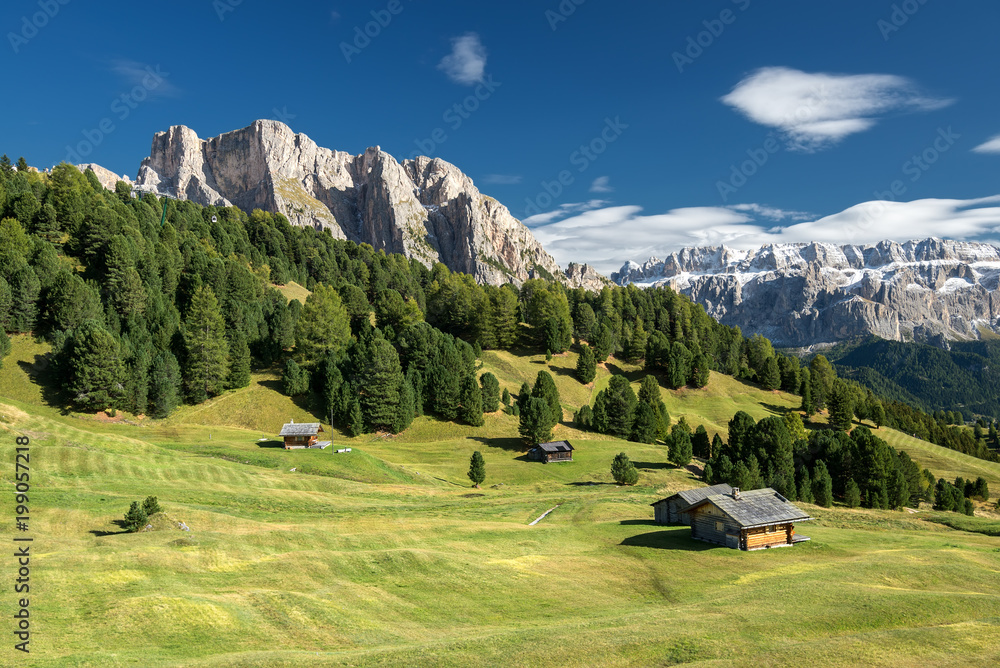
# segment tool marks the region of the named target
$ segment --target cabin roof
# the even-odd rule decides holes
[[[284,425],[279,436],[310,436],[315,435],[322,430],[321,423],[296,423],[292,422]]]
[[[711,495],[685,508],[682,512],[689,512],[695,508],[708,503],[713,504],[732,518],[744,528],[750,528],[780,523],[811,520],[811,517],[774,490],[770,488],[739,492],[739,498],[734,498],[732,493]]]
[[[716,485],[680,491],[671,496],[657,501],[650,505],[655,506],[678,498],[690,505],[696,503],[709,496],[717,494],[732,494],[732,487],[725,483]]]
[[[557,442],[552,442],[539,444],[537,447],[544,452],[550,453],[561,452],[569,452],[574,450],[573,446],[567,441],[559,441]]]

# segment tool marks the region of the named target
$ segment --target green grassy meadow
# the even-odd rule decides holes
[[[273,439],[286,420],[315,421],[305,407],[278,393],[276,371],[255,372],[251,387],[179,411],[163,422],[124,415],[114,422],[61,410],[45,403],[54,390],[45,374],[45,346],[20,336],[0,371],[0,479],[13,487],[15,435],[31,437],[32,637],[30,657],[0,647],[1,665],[60,666],[548,666],[731,666],[993,666],[1000,662],[1000,525],[995,517],[803,507],[817,519],[796,528],[813,539],[792,548],[746,553],[691,541],[688,528],[654,525],[650,502],[699,483],[690,472],[667,464],[666,447],[621,442],[573,429],[570,415],[607,383],[610,371],[602,368],[592,388],[574,379],[575,354],[556,356],[548,366],[541,355],[486,352],[482,363],[513,393],[541,369],[549,369],[560,388],[566,419],[554,435],[577,446],[573,463],[547,465],[526,461],[514,416],[492,413],[478,429],[420,417],[403,435],[349,438],[333,430],[334,447],[352,447],[352,453],[282,450]],[[724,435],[729,417],[742,408],[758,419],[797,406],[799,399],[715,375],[705,390],[662,391],[670,414]],[[883,428],[879,434],[939,476],[986,476],[994,496],[1000,489],[1000,467]],[[169,517],[192,528],[128,534],[116,524],[131,502],[155,494]],[[640,469],[639,485],[625,489],[610,482],[610,460],[625,450]],[[485,456],[488,477],[480,490],[471,488],[466,473],[474,449]],[[13,545],[12,494],[7,493],[0,538]],[[0,616],[11,621],[16,598],[5,584]],[[639,383],[641,370],[613,360],[608,365]],[[533,527],[528,523],[554,506],[556,510]],[[12,558],[1,570],[12,578]]]

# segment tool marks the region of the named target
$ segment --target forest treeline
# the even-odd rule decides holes
[[[30,171],[21,159],[16,169],[6,158],[0,161],[0,322],[5,332],[30,332],[53,343],[53,367],[65,384],[64,402],[86,410],[119,410],[165,418],[182,402],[197,403],[250,382],[251,369],[281,365],[286,393],[311,396],[315,413],[354,433],[403,430],[422,412],[474,425],[482,424],[484,411],[496,406],[497,380],[477,375],[478,350],[526,348],[557,354],[575,348],[581,351],[580,381],[591,382],[597,365],[613,357],[643,364],[654,380],[672,388],[705,386],[712,371],[801,395],[805,414],[829,408],[831,425],[847,430],[854,418],[885,424],[980,458],[996,458],[970,431],[896,401],[883,401],[854,381],[842,379],[821,355],[804,367],[799,359],[776,352],[766,338],[718,324],[698,305],[670,289],[606,288],[598,292],[571,289],[547,279],[530,279],[519,287],[478,285],[472,277],[333,237],[325,231],[291,226],[281,214],[200,205],[146,194],[137,197],[120,181],[113,192],[102,187],[94,174],[63,163],[46,174]],[[663,437],[671,424],[665,410],[652,401],[652,386],[630,414],[628,393],[617,381],[596,398],[590,427],[627,438]],[[304,303],[287,301],[275,286],[294,281],[313,291]],[[0,351],[10,348],[4,333]]]

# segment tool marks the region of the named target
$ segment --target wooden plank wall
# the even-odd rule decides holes
[[[746,531],[746,549],[750,550],[763,548],[768,546],[777,545],[785,545],[790,543],[791,524],[783,524],[774,526],[752,529]]]

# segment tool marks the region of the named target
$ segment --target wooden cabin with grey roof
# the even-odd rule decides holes
[[[809,540],[809,538],[795,533],[794,523],[814,519],[771,488],[766,488],[742,492],[737,488],[733,488],[730,493],[712,494],[692,504],[680,512],[688,516],[693,538],[737,549],[750,551],[775,547],[782,547]]]

